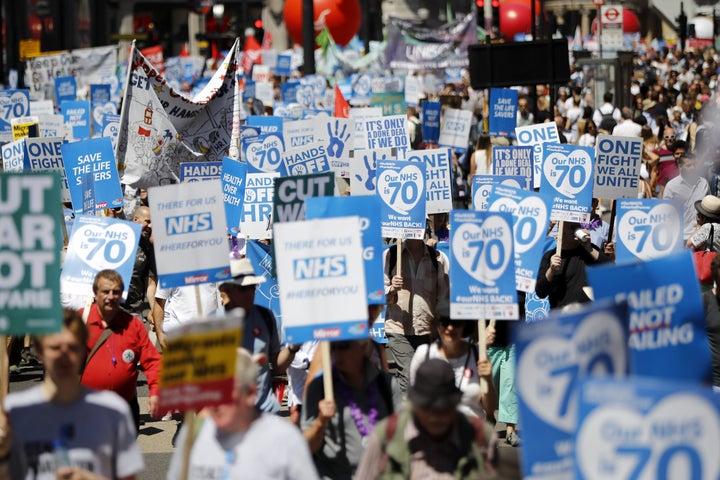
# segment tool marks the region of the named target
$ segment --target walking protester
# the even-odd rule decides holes
[[[657,185],[660,187],[658,195],[661,199],[664,195],[664,190],[668,182],[679,175],[679,171],[677,162],[678,158],[674,154],[673,149],[673,145],[676,139],[674,131],[669,125],[662,124],[662,136],[654,152],[658,157],[658,178]]]
[[[9,394],[4,403],[6,415],[0,415],[0,456],[7,461],[0,462],[0,479],[78,479],[101,478],[124,480],[133,480],[144,467],[143,457],[135,439],[135,430],[131,413],[126,402],[113,392],[91,390],[78,383],[78,375],[85,361],[88,330],[80,314],[67,308],[63,313],[63,326],[59,333],[45,335],[34,339],[37,353],[45,368],[45,376],[40,384],[23,391]]]
[[[622,118],[620,110],[613,105],[613,92],[605,92],[603,96],[603,104],[594,111],[593,114],[592,119],[595,125],[600,125],[604,120],[608,119],[614,121],[615,125],[621,122]],[[607,125],[612,125],[611,130],[615,126],[610,123]]]
[[[674,199],[680,202],[683,207],[683,239],[686,244],[697,226],[695,202],[702,199],[709,194],[710,189],[707,181],[701,174],[699,168],[696,168],[695,159],[694,155],[687,153],[677,159],[677,164],[680,174],[675,178],[669,181],[664,189],[663,198],[668,199]]]
[[[640,136],[641,125],[640,125],[633,121],[633,115],[632,110],[628,107],[623,107],[621,111],[621,117],[622,121],[612,128],[609,133],[610,133],[614,136],[630,136],[628,137]],[[601,129],[605,126],[601,123],[597,124]]]
[[[585,124],[585,131],[581,135],[579,139],[577,144],[580,146],[591,147],[595,147],[598,131],[597,126],[593,120],[587,120]]]
[[[386,250],[384,257],[385,287],[387,305],[385,327],[388,348],[391,354],[390,360],[395,363],[395,371],[401,391],[405,392],[409,384],[409,371],[411,359],[419,345],[430,343],[431,323],[436,314],[436,305],[441,301],[449,302],[449,281],[448,274],[449,260],[445,254],[425,244],[423,240],[407,239],[402,242],[401,262],[398,261],[397,245],[393,246]]]
[[[478,344],[472,344],[468,339],[476,326],[477,322],[462,320],[452,320],[449,315],[449,305],[445,304],[439,307],[439,317],[433,321],[436,340],[429,344],[419,346],[413,357],[410,368],[410,381],[413,385],[419,367],[427,360],[433,358],[444,360],[452,366],[455,377],[456,385],[464,393],[459,408],[465,415],[478,417],[483,420],[493,415],[497,404],[497,396],[492,380],[492,366],[486,355],[480,355]],[[481,390],[481,378],[485,379],[488,390],[486,393]]]
[[[521,446],[521,438],[517,430],[517,425],[519,421],[519,406],[515,378],[515,367],[516,363],[515,346],[511,339],[511,322],[506,321],[491,322],[486,328],[486,332],[488,356],[492,366],[492,380],[494,389],[497,393],[497,421],[505,424],[505,442],[514,447]],[[524,318],[524,302],[520,302],[520,318]]]
[[[114,270],[106,269],[97,273],[93,283],[93,291],[95,295],[95,303],[91,305],[87,317],[88,336],[87,347],[88,355],[81,379],[81,383],[89,388],[114,391],[128,402],[137,428],[140,424],[136,386],[140,367],[147,378],[149,393],[147,408],[152,417],[159,417],[158,401],[161,361],[160,354],[150,340],[144,323],[136,317],[120,309],[121,296],[124,288],[122,277]]]
[[[277,413],[280,409],[280,405],[272,390],[272,376],[284,373],[298,351],[300,346],[281,347],[277,324],[274,314],[268,309],[254,304],[256,287],[265,281],[264,276],[257,276],[249,259],[244,258],[230,260],[231,279],[222,283],[218,287],[223,305],[217,313],[224,314],[236,308],[241,308],[245,311],[244,330],[242,346],[254,355],[263,355],[266,361],[260,363],[260,369],[257,380],[257,393],[255,397],[259,409],[264,412]]]
[[[563,308],[575,303],[586,303],[591,300],[585,290],[588,285],[585,269],[586,265],[592,265],[611,261],[612,259],[589,241],[589,232],[580,228],[579,223],[567,222],[563,223],[557,238],[560,243],[560,251],[550,250],[543,255],[538,272],[536,287],[536,293],[540,298],[548,297],[552,309]]]
[[[492,148],[491,137],[483,133],[478,139],[476,146],[469,160],[469,172],[467,180],[468,184],[472,185],[472,175],[489,175],[493,173],[492,164]]]
[[[153,318],[155,330],[159,344],[162,349],[166,348],[165,332],[170,328],[174,328],[195,319],[212,314],[221,306],[220,297],[217,285],[213,283],[206,283],[194,286],[187,286],[157,289],[155,295],[155,302]],[[203,311],[198,311],[198,295],[200,300],[200,307]]]
[[[367,353],[371,339],[351,341],[337,341],[331,343],[332,371],[332,382],[335,400],[324,398],[323,375],[314,378],[307,387],[301,425],[304,435],[307,440],[320,476],[325,479],[340,480],[352,478],[358,465],[369,437],[377,422],[396,411],[401,399],[401,392],[391,375],[378,369],[370,361]]]
[[[185,425],[182,429],[178,440],[180,445],[185,445],[187,435],[195,435],[189,455],[188,480],[224,479],[248,478],[252,479],[279,478],[290,480],[318,479],[307,445],[298,429],[289,422],[274,415],[260,412],[257,408],[258,385],[257,380],[258,368],[247,350],[238,349],[232,403],[206,408],[193,425]],[[167,474],[167,480],[180,479],[184,450],[177,448],[173,454]]]
[[[155,295],[157,284],[157,275],[153,245],[151,211],[148,206],[138,206],[133,213],[132,221],[141,225],[142,228],[128,291],[127,300],[120,306],[126,311],[143,319],[146,312],[148,318],[152,321],[152,313],[155,300]]]
[[[489,424],[474,417],[468,417],[457,410],[463,394],[455,383],[455,375],[450,364],[440,359],[429,359],[419,366],[415,381],[408,391],[409,407],[380,422],[371,436],[355,477],[359,480],[371,480],[386,478],[477,479],[492,478],[497,457],[496,442],[492,428]]]
[[[714,281],[714,285],[712,289],[703,293],[703,297],[705,308],[705,316],[706,330],[711,353],[712,363],[712,388],[714,393],[720,394],[720,287],[720,256],[716,255],[712,260],[710,266],[711,275]]]
[[[590,235],[590,242],[597,247],[605,251],[605,247],[609,240],[609,224],[603,220],[598,213],[599,199],[593,197],[592,201],[590,222],[584,223],[580,223],[580,228],[586,230]]]

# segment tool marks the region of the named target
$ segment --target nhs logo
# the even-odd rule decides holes
[[[199,213],[169,217],[165,218],[165,224],[167,235],[175,235],[200,232],[212,230],[213,229],[211,212],[204,212]]]
[[[346,259],[344,255],[334,255],[332,256],[327,256],[298,259],[294,260],[293,267],[293,278],[296,280],[304,280],[333,277],[339,277],[347,275]]]

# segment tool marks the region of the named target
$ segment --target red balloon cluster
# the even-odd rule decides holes
[[[315,36],[320,32],[323,26],[327,26],[333,38],[337,44],[343,46],[347,44],[359,30],[361,22],[361,10],[359,0],[313,0]],[[290,37],[294,43],[302,44],[302,0],[286,0],[283,12],[284,21]]]
[[[506,40],[512,41],[517,33],[531,33],[532,25],[532,11],[531,0],[505,0],[500,3],[499,8],[499,23],[500,31]],[[540,2],[535,0],[535,8],[536,16],[539,16],[541,11]]]

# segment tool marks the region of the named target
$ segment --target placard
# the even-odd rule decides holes
[[[615,241],[616,263],[632,261],[656,259],[666,255],[684,250],[683,233],[682,206],[674,200],[649,199],[621,199],[616,201],[616,234]]]
[[[552,203],[551,220],[578,222],[589,222],[592,200],[594,149],[587,147],[583,147],[565,144],[551,144],[545,143],[543,149],[542,192],[550,197]]]
[[[595,169],[593,193],[593,197],[610,199],[627,198],[637,198],[638,192],[639,170],[642,162],[643,140],[638,137],[624,137],[599,134],[596,141]]]
[[[62,202],[71,202],[69,187],[64,165],[61,147],[64,139],[55,137],[56,138],[29,138],[25,139],[27,158],[30,167],[30,171],[39,172],[46,172],[55,171],[59,173],[61,179],[62,193]]]
[[[445,108],[443,115],[443,119],[440,129],[440,134],[438,142],[440,146],[450,147],[454,149],[463,151],[467,150],[470,131],[472,123],[472,112],[467,110],[454,109],[450,108]]]
[[[217,179],[221,178],[222,163],[215,161],[210,162],[186,162],[180,163],[180,182],[193,182]]]
[[[517,145],[522,146],[529,146],[533,147],[534,157],[533,180],[533,188],[540,188],[542,179],[543,150],[542,145],[547,142],[556,143],[560,143],[556,122],[547,122],[539,124],[520,127],[516,127],[515,133]]]
[[[272,220],[274,189],[274,179],[280,177],[276,171],[269,173],[257,173],[253,174],[249,173],[245,175],[245,191],[242,206],[242,213],[240,217],[240,230],[241,234],[252,239],[269,239],[272,235]]]
[[[94,180],[96,209],[104,209],[120,207],[123,205],[123,197],[121,188],[111,140],[105,137],[63,144],[61,148],[73,206],[76,213],[80,213],[83,203],[82,178],[83,174],[92,174]]]
[[[493,146],[492,151],[492,172],[497,175],[516,176],[521,176],[527,179],[524,189],[533,190],[533,147],[527,146]]]
[[[516,126],[516,115],[518,99],[518,90],[510,89],[492,88],[490,92],[490,107],[489,126],[488,128],[490,136],[505,136],[503,137],[513,136]]]
[[[452,208],[452,176],[451,167],[452,161],[451,150],[446,148],[441,149],[415,150],[409,150],[402,152],[400,156],[406,161],[421,162],[425,164],[426,170],[426,204],[427,214],[432,214],[449,212]]]
[[[383,237],[403,239],[408,238],[423,239],[426,223],[426,182],[425,167],[424,163],[386,160],[378,160],[377,165],[377,193],[382,201],[381,216],[382,233]]]

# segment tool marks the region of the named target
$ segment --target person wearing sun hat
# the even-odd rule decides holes
[[[261,306],[254,304],[256,287],[260,284],[265,282],[265,277],[256,275],[253,266],[248,258],[230,260],[231,279],[219,284],[218,288],[220,292],[221,302],[223,306],[217,313],[222,314],[238,308],[243,309],[245,315],[242,344],[241,346],[254,355],[264,355],[267,360],[260,367],[257,382],[257,407],[264,412],[277,413],[280,409],[280,405],[272,390],[272,375],[284,373],[299,348],[292,346],[281,348],[280,340],[277,323],[273,312]]]
[[[356,479],[400,478],[451,478],[474,479],[490,478],[495,469],[496,451],[496,436],[491,425],[474,417],[467,417],[457,409],[463,394],[456,384],[455,375],[449,363],[436,357],[425,361],[418,367],[415,379],[408,390],[409,407],[389,417],[378,424],[372,434],[355,476]]]
[[[695,250],[702,250],[708,248],[713,251],[720,252],[720,198],[713,195],[706,195],[703,199],[694,202],[694,206],[697,212],[697,220],[698,226],[688,240],[686,246]]]

